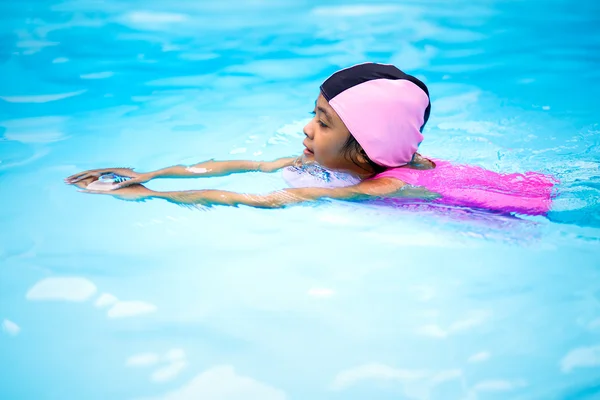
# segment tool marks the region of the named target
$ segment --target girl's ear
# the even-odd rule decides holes
[[[363,148],[359,145],[358,154],[358,161],[362,163],[367,163],[368,157],[366,153]]]

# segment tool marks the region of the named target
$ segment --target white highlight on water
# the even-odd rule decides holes
[[[7,319],[4,319],[2,325],[2,329],[8,334],[12,336],[17,336],[20,332],[21,328],[15,323]]]
[[[37,301],[58,300],[80,302],[88,300],[97,290],[95,285],[90,281],[84,278],[78,277],[52,277],[43,279],[30,288],[26,295],[26,299]]]
[[[109,293],[102,293],[95,302],[94,305],[98,308],[102,308],[114,305],[118,302],[118,298],[115,296]]]

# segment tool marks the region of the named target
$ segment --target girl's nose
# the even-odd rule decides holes
[[[313,134],[314,132],[312,128],[312,119],[311,121],[307,123],[303,129],[303,133],[310,139],[312,140],[313,138]]]

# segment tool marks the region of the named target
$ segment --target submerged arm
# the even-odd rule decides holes
[[[247,194],[218,190],[200,190],[160,192],[150,190],[140,185],[133,187],[106,192],[91,192],[94,193],[109,194],[126,199],[134,200],[161,199],[181,205],[201,205],[205,206],[222,205],[232,206],[245,205],[258,208],[280,208],[288,205],[317,200],[325,198],[345,200],[360,200],[397,193],[405,184],[397,179],[383,178],[381,179],[364,181],[356,185],[342,188],[294,188],[278,191],[263,195]]]

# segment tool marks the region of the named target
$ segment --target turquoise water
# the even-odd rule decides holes
[[[598,144],[600,9],[596,2],[538,1],[406,1],[390,3],[241,1],[218,4],[210,2],[26,1],[6,0],[0,3],[0,391],[1,399],[209,399],[600,399],[600,148]],[[393,63],[426,81],[432,94],[432,114],[421,150],[423,154],[507,172],[540,171],[556,175],[562,182],[551,216],[513,218],[457,211],[439,214],[330,201],[278,210],[220,207],[193,211],[160,201],[137,203],[78,193],[61,179],[89,167],[131,166],[143,171],[181,163],[190,164],[209,159],[267,159],[301,153],[302,126],[308,120],[321,81],[336,69],[368,60]],[[156,181],[148,186],[157,189],[213,188],[262,193],[285,187],[280,174],[247,174],[202,180]]]

